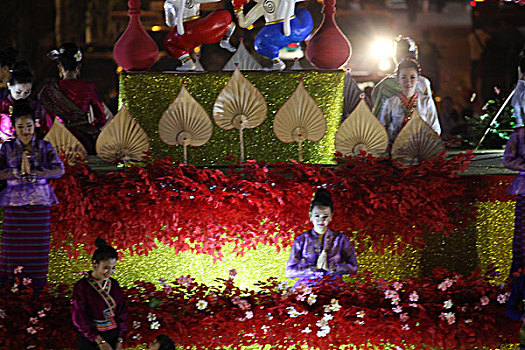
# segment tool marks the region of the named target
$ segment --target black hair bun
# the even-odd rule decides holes
[[[317,190],[314,196],[314,201],[317,200],[326,200],[331,201],[332,196],[330,192],[327,189],[321,188]]]
[[[95,246],[98,248],[100,248],[107,245],[107,243],[103,238],[99,237],[97,237],[95,241]]]

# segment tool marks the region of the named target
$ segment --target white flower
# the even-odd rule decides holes
[[[272,320],[273,319],[273,315],[270,313],[268,313],[266,317],[268,320]]]
[[[140,328],[141,324],[141,322],[137,321],[133,321],[133,328],[136,329]]]
[[[365,316],[365,312],[363,311],[358,311],[356,314],[357,317],[360,318],[364,318]]]
[[[38,310],[38,315],[41,319],[42,318],[46,316],[46,314],[44,310],[40,310],[39,312]]]
[[[160,325],[161,324],[157,321],[155,321],[151,324],[150,328],[155,330],[158,329],[159,329]]]
[[[11,292],[14,293],[18,292],[18,284],[16,284],[11,288]]]
[[[37,324],[38,322],[38,318],[36,317],[32,317],[29,319],[32,324]]]
[[[332,299],[331,301],[332,311],[335,312],[339,311],[341,309],[341,305],[339,303],[337,299]]]
[[[203,310],[207,307],[208,303],[207,301],[203,300],[199,300],[196,304],[197,309],[199,310]]]
[[[268,329],[270,328],[270,327],[266,325],[262,325],[264,326],[261,326],[261,328],[264,332],[264,334],[266,334]]]
[[[392,309],[395,313],[401,313],[403,311],[401,307],[402,306],[398,306]]]
[[[327,332],[323,331],[317,331],[317,337],[325,337],[327,334]]]
[[[452,299],[451,301],[450,299],[444,302],[444,308],[446,309],[450,309],[453,305]]]
[[[249,319],[253,318],[253,312],[251,311],[247,311],[245,315],[246,320],[247,319]]]
[[[2,318],[2,319],[6,317],[6,312],[2,309],[0,309],[0,318]]]
[[[37,333],[37,330],[35,328],[31,327],[30,327],[26,329],[28,333],[33,334]]]
[[[467,324],[474,322],[473,321],[472,319],[471,319],[467,319],[463,321]]]
[[[310,294],[308,297],[307,302],[309,305],[313,305],[316,301],[317,295],[315,294]]]
[[[301,314],[292,306],[290,306],[285,309],[289,310],[287,311],[289,316],[292,317],[297,317]]]
[[[333,319],[333,316],[330,314],[325,314],[323,318],[324,320],[328,321]]]
[[[365,322],[360,320],[356,321],[356,323],[360,325],[366,324],[365,323]]]
[[[449,323],[447,324],[451,324],[455,323],[455,314],[453,312],[449,312],[447,313],[442,313],[442,318],[447,319],[445,320]]]
[[[147,320],[151,322],[156,320],[156,315],[152,313],[148,313]]]
[[[143,337],[139,334],[135,335],[134,336],[133,334],[132,339],[137,340],[143,339],[141,338]]]
[[[507,298],[506,294],[500,294],[499,296],[498,294],[497,301],[501,304],[503,304],[507,302]]]
[[[312,330],[308,327],[307,327],[300,332],[304,333],[308,333],[307,334],[312,332]]]
[[[408,324],[403,324],[401,328],[402,330],[406,331],[410,330],[410,328]]]
[[[412,303],[409,304],[410,307],[414,307],[417,308],[418,306],[418,304]]]
[[[320,328],[322,328],[328,326],[328,320],[325,320],[324,318],[316,322],[316,325]]]

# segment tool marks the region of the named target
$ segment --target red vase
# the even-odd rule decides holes
[[[306,55],[310,62],[316,67],[320,69],[338,69],[347,63],[351,56],[351,47],[350,43],[335,22],[335,0],[323,0],[323,20],[319,28],[307,45],[306,50]]]
[[[159,51],[157,45],[144,28],[140,20],[140,0],[128,0],[128,6],[129,22],[125,31],[114,45],[113,56],[117,64],[127,71],[140,70],[146,70],[154,64],[158,56]]]

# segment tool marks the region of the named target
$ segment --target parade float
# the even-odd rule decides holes
[[[130,26],[115,45],[115,60],[125,69],[120,78],[120,112],[103,128],[97,143],[98,158],[116,167],[102,171],[90,166],[81,145],[57,122],[47,136],[68,165],[65,176],[52,182],[61,204],[53,208],[49,285],[35,299],[29,282],[22,279],[2,296],[0,343],[8,349],[75,348],[76,334],[69,315],[71,286],[89,266],[94,238],[101,236],[122,252],[115,278],[127,288],[130,316],[125,348],[142,348],[158,334],[168,334],[181,348],[224,348],[241,349],[300,348],[339,349],[500,348],[517,342],[519,324],[505,316],[505,305],[511,291],[507,281],[514,224],[514,200],[505,191],[514,175],[467,172],[475,156],[471,151],[449,155],[440,139],[417,115],[407,124],[387,155],[388,136],[361,97],[350,89],[350,73],[338,70],[351,56],[350,44],[334,23],[334,1],[326,0],[323,23],[306,45],[306,56],[318,69],[285,71],[273,53],[290,43],[264,32],[255,49],[274,61],[266,72],[241,43],[223,72],[193,71],[200,65],[189,58],[193,48],[207,42],[197,32],[218,21],[214,42],[230,50],[227,40],[232,21],[222,12],[201,19],[192,2],[178,3],[191,9],[174,9],[177,3],[169,1],[173,28],[167,40],[184,68],[176,72],[148,72],[159,51],[141,28],[138,1],[129,0]],[[357,251],[358,274],[322,287],[289,289],[293,281],[284,278],[284,266],[295,236],[309,228],[308,207],[313,192],[321,186],[332,191],[337,210],[332,227],[348,234]],[[295,1],[259,2],[245,14],[242,2],[234,2],[235,15],[244,24],[263,16],[267,24],[280,24],[285,37],[297,27],[294,12]],[[187,37],[202,40],[192,48]],[[194,23],[188,32],[186,22]]]

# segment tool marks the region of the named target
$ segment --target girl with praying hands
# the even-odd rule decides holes
[[[354,247],[348,238],[345,234],[328,228],[333,216],[333,204],[330,192],[325,189],[319,189],[315,194],[314,198],[311,203],[309,212],[310,220],[313,225],[313,229],[307,231],[297,237],[294,242],[291,250],[290,257],[286,264],[285,273],[286,277],[293,279],[298,278],[298,281],[294,284],[294,288],[302,284],[315,284],[326,275],[340,278],[345,274],[355,274],[357,271],[357,264]]]
[[[111,277],[115,270],[118,258],[118,254],[115,248],[106,244],[103,239],[97,238],[95,242],[97,249],[92,256],[93,270],[88,272],[86,276],[77,282],[74,287],[72,301],[72,320],[78,331],[78,350],[119,350],[123,349],[124,338],[128,330],[127,319],[128,315],[126,298],[118,282]]]
[[[437,134],[441,134],[441,129],[435,104],[431,96],[421,94],[415,90],[418,81],[420,69],[419,65],[416,60],[407,59],[400,62],[397,68],[396,74],[398,82],[401,88],[401,92],[385,101],[381,112],[380,121],[386,129],[389,137],[390,144],[392,144],[402,128],[405,126],[412,117],[413,113],[417,110],[422,120],[426,122]]]

